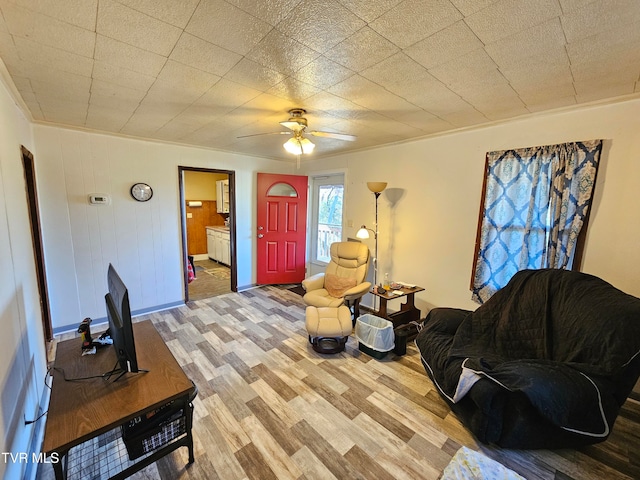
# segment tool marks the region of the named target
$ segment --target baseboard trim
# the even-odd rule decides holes
[[[44,436],[46,421],[46,416],[44,416],[35,422],[30,444],[29,448],[29,452],[37,454],[41,452]],[[24,480],[35,480],[37,474],[38,466],[38,462],[28,462],[24,474]],[[50,398],[50,394],[51,390],[48,388],[44,388],[42,394],[38,411],[38,415],[47,411]]]
[[[184,305],[184,301],[178,301],[157,306],[140,309],[131,312],[133,318],[134,317],[155,312],[169,309]],[[66,333],[77,330],[79,323],[53,328],[54,335]],[[96,318],[92,319],[91,326],[98,326],[109,323],[107,317]]]

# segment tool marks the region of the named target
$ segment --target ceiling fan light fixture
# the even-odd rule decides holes
[[[300,142],[295,138],[291,138],[288,140],[283,145],[286,151],[292,154],[298,155],[302,154],[302,148]]]
[[[290,153],[296,155],[307,154],[311,154],[316,145],[306,138],[299,138],[293,137],[283,144],[286,151]]]
[[[302,148],[304,154],[311,154],[315,148],[315,144],[306,138],[302,138],[300,141]]]
[[[293,135],[283,146],[287,152],[296,155],[311,154],[315,148],[315,144],[310,141],[305,135],[348,141],[355,141],[357,136],[332,132],[316,131],[307,131],[308,124],[307,119],[302,116],[306,114],[306,110],[299,108],[289,110],[290,118],[286,121],[280,122],[280,125],[291,131],[285,131],[252,134],[239,136],[236,138],[241,138],[252,137],[262,135]]]

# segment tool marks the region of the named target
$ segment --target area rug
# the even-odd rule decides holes
[[[288,289],[288,290],[301,296],[304,296],[306,292],[304,288],[300,284],[296,284],[286,288]]]
[[[230,270],[226,268],[219,268],[215,269],[209,270],[206,272],[208,273],[215,277],[219,279],[229,279],[230,277]]]
[[[496,461],[487,457],[480,453],[463,446],[458,450],[442,473],[441,480],[525,480],[524,478]]]

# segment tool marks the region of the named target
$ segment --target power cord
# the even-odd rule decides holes
[[[412,321],[408,323],[411,324],[415,326],[417,330],[418,334],[421,331],[424,326],[424,323],[418,322],[416,321]]]
[[[36,418],[33,420],[26,420],[25,418],[24,425],[29,425],[35,423],[48,413],[48,410],[41,414]],[[51,376],[51,367],[49,367],[46,372],[44,380],[44,384],[47,388],[51,390],[51,386],[47,382],[47,377]]]
[[[25,420],[24,424],[25,426],[28,425],[35,423],[48,413],[48,410],[44,412],[43,413],[33,420],[28,420],[30,421]]]
[[[64,369],[58,367],[54,367],[54,370],[59,372],[63,375],[63,380],[68,382],[88,380],[90,379],[101,378],[108,378],[108,376],[113,372],[109,372],[97,375],[83,377],[67,378]]]
[[[69,382],[86,380],[98,378],[109,379],[111,375],[115,373],[119,373],[119,371],[112,371],[108,372],[98,375],[89,376],[85,377],[67,378],[64,369],[57,367],[49,367],[45,375],[44,383],[47,388],[51,390],[51,385],[47,383],[47,377],[54,378],[51,374],[52,369],[61,373],[64,380]],[[26,426],[35,423],[48,413],[48,409],[33,420],[26,420],[25,418],[24,425]],[[139,372],[146,373],[149,371],[140,369]],[[123,374],[127,372],[125,371]]]
[[[58,367],[54,367],[54,369],[62,374],[64,381],[72,382],[77,381],[82,381],[92,379],[101,378],[107,380],[109,380],[112,375],[120,373],[120,375],[118,378],[129,372],[116,368],[108,372],[102,374],[84,377],[68,378],[66,376],[64,369]],[[139,369],[137,373],[148,373],[148,370]],[[136,373],[135,371],[131,373]]]

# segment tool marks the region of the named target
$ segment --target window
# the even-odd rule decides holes
[[[340,174],[313,178],[312,200],[311,257],[312,261],[328,263],[331,259],[329,250],[331,244],[342,240],[343,207],[344,189],[344,176]]]
[[[478,229],[472,281],[473,299],[479,303],[483,303],[507,283],[516,272],[525,269],[554,268],[572,269],[574,265],[579,266],[602,144],[601,140],[492,152],[487,154],[483,192]]]
[[[267,191],[267,196],[278,196],[293,197],[297,197],[298,195],[295,189],[290,185],[286,183],[278,182],[269,188],[268,193]]]

